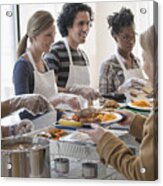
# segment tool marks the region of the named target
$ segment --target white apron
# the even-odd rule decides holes
[[[70,48],[68,43],[67,38],[64,38],[63,40],[68,53],[69,61],[70,62],[69,71],[68,82],[67,80],[66,88],[71,87],[76,84],[81,85],[91,86],[90,85],[90,70],[88,66],[78,66],[73,64],[72,56],[71,53]]]
[[[117,51],[116,56],[116,57],[124,73],[125,81],[125,82],[130,79],[136,77],[136,78],[145,79],[144,72],[143,74],[143,69],[141,69],[141,67],[139,63],[137,63],[139,68],[130,69],[126,69],[126,68],[123,61],[125,60],[120,55]]]
[[[42,73],[37,70],[33,57],[30,51],[28,49],[27,54],[28,56],[30,61],[33,66],[34,70],[34,89],[33,93],[40,94],[44,96],[49,100],[51,100],[58,91],[57,85],[56,84],[54,72],[53,70],[49,70],[48,66],[45,64],[48,70],[47,72]]]

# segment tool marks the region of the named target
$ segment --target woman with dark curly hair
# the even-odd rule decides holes
[[[115,54],[109,59],[102,63],[100,71],[99,88],[100,92],[104,94],[105,94],[118,91],[118,88],[125,82],[135,77],[140,79],[144,78],[144,76],[142,72],[141,65],[139,59],[135,57],[132,53],[132,50],[134,46],[135,42],[135,38],[136,32],[135,34],[134,16],[131,11],[130,9],[125,8],[121,8],[121,10],[113,15],[108,16],[107,20],[109,25],[109,28],[111,28],[111,34],[112,36],[115,40],[117,44],[117,50]]]
[[[79,45],[85,43],[88,34],[93,20],[92,12],[91,8],[87,5],[82,3],[65,3],[63,6],[62,11],[59,16],[57,22],[60,32],[64,40],[59,41],[53,45],[51,51],[44,56],[44,58],[48,65],[51,70],[52,68],[55,72],[58,86],[60,91],[64,92],[68,92],[77,94],[81,93],[81,84],[85,89],[85,94],[88,90],[89,96],[81,94],[83,97],[93,100],[97,98],[98,93],[93,89],[89,87],[90,84],[89,62],[85,52],[79,49]]]

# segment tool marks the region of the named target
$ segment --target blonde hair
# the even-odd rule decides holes
[[[147,30],[143,33],[140,35],[140,43],[144,51],[151,57],[153,63],[157,58],[157,35],[154,25],[151,26],[147,29],[149,30]]]
[[[28,22],[27,27],[27,32],[24,37],[20,40],[17,51],[17,58],[23,54],[26,50],[27,46],[27,40],[29,37],[30,41],[31,42],[32,42],[32,38],[38,35],[43,31],[50,27],[54,22],[54,19],[51,14],[47,11],[40,10],[40,11],[35,12],[31,17]]]

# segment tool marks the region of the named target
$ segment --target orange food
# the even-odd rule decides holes
[[[79,121],[80,121],[80,120],[79,116],[78,116],[74,114],[72,117],[72,120]]]
[[[104,117],[103,115],[102,121],[108,121],[113,120],[117,118],[117,116],[111,113],[106,113],[108,114],[104,114]]]
[[[116,119],[117,117],[115,114],[111,113],[100,113],[95,116],[97,117],[90,118],[86,118],[86,121],[84,122],[101,122],[110,121]]]
[[[103,118],[103,114],[98,114],[96,117],[97,120],[98,118],[101,122]]]
[[[52,128],[47,131],[43,132],[37,135],[43,137],[50,139],[57,140],[62,136],[66,134],[67,134],[64,130],[55,128]]]
[[[132,103],[132,105],[142,107],[151,107],[150,103],[146,102],[148,101],[142,100],[138,100],[140,101],[136,101]]]

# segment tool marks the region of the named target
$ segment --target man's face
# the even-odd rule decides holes
[[[91,26],[91,22],[89,13],[85,11],[80,11],[82,12],[78,12],[75,19],[74,20],[73,26],[70,28],[68,28],[68,35],[69,39],[70,39],[77,45],[78,45],[85,42],[87,36]]]

